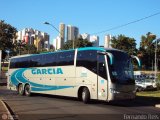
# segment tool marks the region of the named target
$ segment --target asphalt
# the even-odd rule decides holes
[[[0,119],[4,120],[4,119],[8,118],[7,119],[12,117],[12,116],[9,109],[3,100],[3,98],[0,98]],[[7,81],[3,79],[0,79],[0,87],[5,87],[7,85]],[[156,109],[157,108],[160,108],[160,104],[155,104]]]

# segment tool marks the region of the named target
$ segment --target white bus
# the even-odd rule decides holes
[[[106,49],[99,47],[88,47],[84,48],[79,48],[71,50],[59,51],[47,53],[39,54],[35,54],[22,56],[12,57],[10,60],[8,75],[9,74],[7,87],[12,90],[17,90],[20,95],[24,95],[29,96],[33,93],[38,93],[56,95],[73,97],[77,97],[85,103],[89,102],[90,99],[102,100],[107,101],[127,99],[131,99],[135,98],[135,84],[132,65],[131,61],[131,57],[126,53],[122,51],[114,49]]]

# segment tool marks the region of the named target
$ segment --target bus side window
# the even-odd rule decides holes
[[[43,60],[41,62],[41,66],[56,66],[57,53],[53,53],[55,54],[47,54],[43,56]]]
[[[96,50],[92,51],[90,50],[88,51],[79,51],[77,55],[77,66],[82,66],[86,68],[95,73],[97,73],[97,51]]]
[[[41,55],[35,55],[37,56],[32,56],[30,59],[30,67],[41,67],[40,63]]]
[[[57,66],[71,65],[74,65],[74,51],[68,51],[66,52],[61,52],[57,54]]]
[[[15,68],[15,59],[11,59],[10,62],[10,68]]]

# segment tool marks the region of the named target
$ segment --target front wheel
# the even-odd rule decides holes
[[[84,103],[88,103],[90,100],[90,93],[88,89],[88,88],[85,87],[82,92],[82,100]]]
[[[24,92],[26,96],[31,96],[31,89],[30,85],[27,84],[24,89]]]

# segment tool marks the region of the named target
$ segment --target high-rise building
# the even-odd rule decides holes
[[[92,42],[94,47],[98,47],[99,45],[99,36],[93,35],[91,36],[90,37],[90,42]]]
[[[65,24],[64,23],[60,23],[59,27],[60,35],[59,33],[60,39],[60,43],[59,41],[60,45],[59,44],[60,48],[62,48],[64,44],[65,40]]]
[[[61,49],[61,40],[60,36],[57,36],[53,41],[53,45],[55,48],[55,50]]]
[[[79,34],[79,30],[78,27],[73,26],[69,25],[67,27],[67,40],[73,40],[78,39]]]
[[[47,33],[32,29],[33,28],[26,28],[21,31],[18,31],[17,33],[17,37],[16,41],[20,42],[18,41],[20,41],[26,44],[34,45],[32,44],[34,44],[38,51],[44,49],[49,50],[49,35]]]
[[[105,35],[104,44],[104,48],[111,48],[110,41],[111,43],[111,35],[107,34],[109,35]]]

